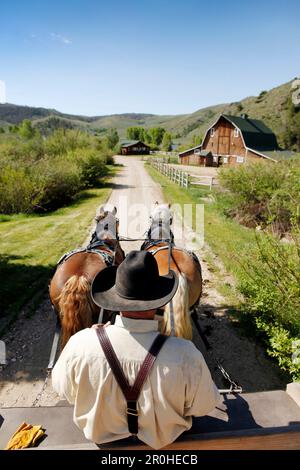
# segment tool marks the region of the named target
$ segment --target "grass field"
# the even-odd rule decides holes
[[[0,332],[17,316],[18,312],[24,305],[29,304],[29,312],[33,310],[47,290],[49,281],[53,274],[58,260],[62,254],[81,245],[85,240],[87,236],[98,206],[107,200],[111,192],[111,186],[108,182],[104,187],[84,191],[74,203],[44,216],[28,215],[0,216],[0,275],[1,279],[0,288],[1,307]],[[116,168],[110,168],[110,175],[115,174]]]

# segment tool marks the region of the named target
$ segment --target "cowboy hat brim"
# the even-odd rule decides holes
[[[127,298],[120,296],[116,290],[115,284],[117,268],[116,266],[110,266],[99,272],[95,277],[92,283],[92,288],[91,292],[93,300],[98,306],[111,311],[145,311],[155,309],[166,305],[172,298],[175,294],[178,286],[178,278],[174,271],[170,271],[170,274],[165,276],[159,276],[159,280],[153,286],[149,285],[149,293],[147,294],[147,298]]]

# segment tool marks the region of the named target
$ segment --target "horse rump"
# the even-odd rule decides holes
[[[91,326],[93,322],[93,314],[95,310],[95,305],[93,302],[90,291],[90,283],[84,275],[79,276],[77,275],[72,275],[65,284],[57,300],[60,314],[62,329],[61,348],[64,347],[71,336],[80,330]]]

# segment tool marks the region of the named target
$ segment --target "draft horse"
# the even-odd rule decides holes
[[[108,211],[101,207],[98,216],[96,216],[96,229],[92,236],[90,243],[86,248],[75,250],[63,256],[59,262],[55,273],[52,279],[49,287],[50,299],[62,327],[61,348],[63,348],[71,336],[80,330],[89,327],[96,322],[99,314],[99,308],[93,302],[90,291],[92,282],[96,274],[107,266],[114,264],[119,265],[123,260],[125,256],[118,240],[118,220],[115,215],[118,210],[114,207],[112,211]]]
[[[198,304],[202,293],[202,275],[200,262],[194,253],[184,249],[176,247],[174,243],[174,237],[171,228],[173,218],[170,209],[170,205],[164,204],[160,205],[156,202],[156,206],[150,217],[151,224],[147,235],[147,239],[140,248],[149,251],[153,254],[158,264],[160,275],[165,275],[169,272],[169,268],[176,272],[179,278],[178,290],[172,300],[173,304],[174,324],[175,335],[188,339],[192,339],[192,330],[191,315]],[[169,336],[171,333],[171,325],[170,304],[164,307],[163,332]],[[169,257],[169,244],[171,243],[170,260]]]

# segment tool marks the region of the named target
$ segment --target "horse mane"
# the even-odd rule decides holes
[[[109,212],[107,211],[103,212],[105,213],[99,214],[99,215],[95,217],[95,219],[97,223],[101,221],[102,220],[103,220],[107,217]]]

